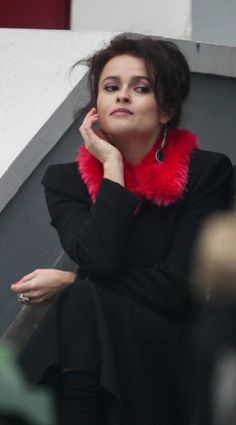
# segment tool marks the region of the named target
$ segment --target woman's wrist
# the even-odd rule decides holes
[[[103,166],[104,174],[104,178],[106,178],[120,184],[120,185],[124,186],[124,166],[122,157],[121,155],[116,157],[111,157],[111,158],[104,162]]]
[[[75,273],[71,272],[64,271],[60,271],[62,274],[62,280],[65,286],[66,286],[74,282],[75,278]]]

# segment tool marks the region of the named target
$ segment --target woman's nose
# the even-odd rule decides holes
[[[122,102],[126,103],[130,102],[130,96],[127,90],[122,90],[121,92],[120,90],[118,94],[117,92],[117,100],[118,102]]]

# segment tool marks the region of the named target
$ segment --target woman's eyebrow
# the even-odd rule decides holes
[[[145,76],[139,75],[141,76],[134,76],[132,79],[133,82],[137,82],[141,80],[145,80],[150,83],[151,82],[149,78]]]
[[[108,76],[103,79],[102,82],[103,83],[107,80],[113,79],[114,80],[120,80],[120,77],[119,76],[111,75],[113,76]]]
[[[142,79],[143,79],[150,83],[151,82],[149,78],[145,76],[141,75],[136,75],[138,76],[133,76],[131,79],[132,82],[136,82]],[[113,75],[111,76],[109,76],[105,77],[103,81],[101,82],[103,83],[107,80],[113,79],[112,80],[120,81],[121,78],[119,76]]]

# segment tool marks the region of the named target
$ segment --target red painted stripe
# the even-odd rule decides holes
[[[0,27],[19,28],[55,29],[70,29],[70,18],[71,0],[39,0],[35,1],[29,0],[0,0]]]

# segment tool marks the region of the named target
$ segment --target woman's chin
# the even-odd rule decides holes
[[[110,128],[106,130],[103,130],[108,136],[111,140],[116,139],[122,137],[133,137],[138,135],[139,133],[136,128],[129,128],[125,126],[119,126],[119,128]]]

